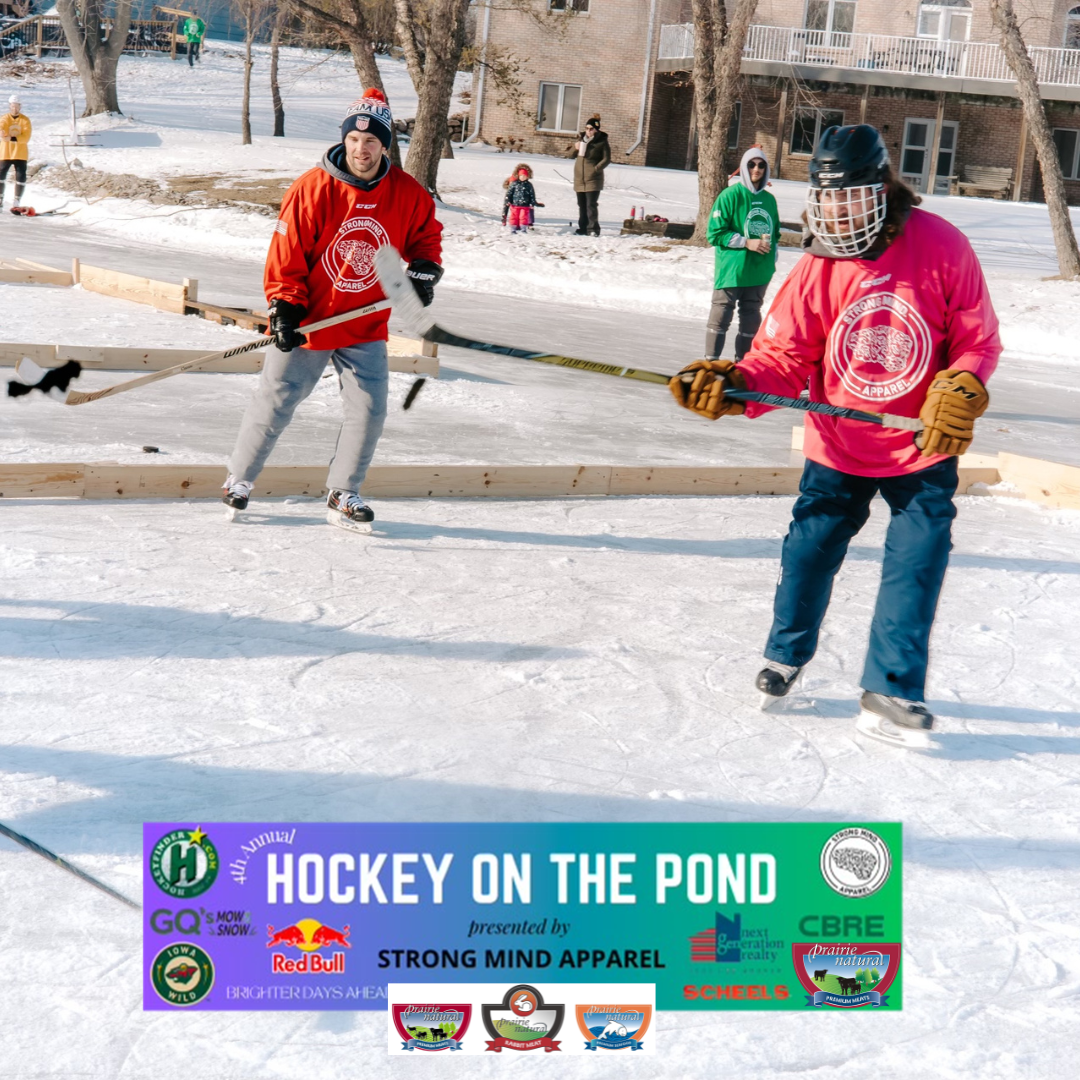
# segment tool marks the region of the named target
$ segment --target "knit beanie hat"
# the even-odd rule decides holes
[[[389,147],[392,141],[393,121],[390,108],[383,93],[374,87],[365,91],[362,97],[351,104],[341,126],[342,142],[350,131],[368,132],[378,138],[384,147]]]

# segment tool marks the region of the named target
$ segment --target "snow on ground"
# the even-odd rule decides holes
[[[1001,500],[962,499],[954,553],[935,633],[929,704],[941,717],[940,752],[916,756],[855,738],[855,700],[886,516],[879,506],[844,567],[804,696],[777,717],[758,713],[751,686],[768,624],[777,558],[790,498],[407,501],[382,506],[378,534],[366,540],[327,527],[314,500],[270,501],[233,527],[211,503],[23,501],[3,505],[0,695],[4,720],[0,817],[134,896],[140,891],[140,821],[195,817],[236,820],[903,820],[905,824],[905,1011],[892,1017],[660,1013],[652,1077],[842,1077],[872,1059],[878,1076],[1004,1078],[1056,1076],[1074,1048],[1080,977],[1080,858],[1075,827],[1080,770],[1076,665],[1062,634],[1080,603],[1080,516]],[[29,853],[0,850],[0,939],[5,957],[4,1076],[217,1077],[403,1076],[406,1066],[382,1062],[383,1015],[142,1015],[138,918]],[[612,1076],[626,1065],[561,1063],[561,1076]],[[485,1063],[471,1068],[490,1076],[507,1066]]]
[[[660,1013],[651,1077],[839,1077],[870,1068],[882,1077],[1032,1078],[1059,1075],[1073,1055],[1080,982],[1077,678],[1071,640],[1080,593],[1080,515],[1007,499],[961,498],[954,555],[936,625],[928,699],[941,720],[940,750],[919,756],[856,740],[852,721],[886,518],[879,503],[841,573],[805,694],[778,715],[761,715],[752,694],[791,499],[383,500],[370,540],[328,528],[315,500],[265,500],[233,527],[213,502],[0,502],[0,818],[136,896],[140,888],[140,822],[153,819],[320,820],[904,820],[906,1009],[894,1017]],[[382,1058],[386,1020],[379,1014],[143,1015],[138,917],[28,853],[0,847],[0,935],[5,963],[0,1076],[291,1078],[402,1075],[407,1066]],[[542,210],[537,233],[511,238],[498,227],[502,180],[517,159],[472,147],[441,166],[448,269],[435,313],[461,329],[589,355],[650,356],[649,366],[673,371],[699,343],[710,287],[711,252],[615,235],[631,203],[675,219],[693,214],[693,175],[613,165],[600,205],[606,234],[598,241],[566,235],[574,204],[567,160],[533,158]],[[444,378],[430,381],[409,414],[397,406],[411,380],[397,375],[378,462],[786,464],[791,417],[704,422],[677,412],[662,389],[443,349]],[[268,138],[269,95],[256,89],[255,146],[238,146],[238,50],[213,43],[203,67],[124,59],[120,95],[138,122],[111,126],[106,146],[76,151],[90,168],[164,178],[186,174],[294,175],[319,158],[357,84],[347,58],[284,51],[289,140]],[[1056,273],[1044,207],[938,197],[927,204],[965,229],[986,264],[1008,347],[976,446],[1078,461],[1080,286],[1039,279]],[[230,447],[253,377],[201,374],[71,410],[44,400],[0,409],[0,460],[143,460],[142,443],[161,445],[163,462],[219,462]],[[135,272],[213,280],[218,290],[255,298],[271,219],[233,209],[187,210],[109,198],[89,206],[73,198],[72,217],[0,222],[0,253],[57,262],[81,252],[112,266],[128,247]],[[5,340],[223,348],[250,335],[73,290],[0,285]],[[339,413],[330,379],[303,406],[273,460],[309,464],[326,458]],[[47,139],[65,130],[67,84],[42,81],[22,91],[37,134],[34,155],[62,161]],[[397,115],[410,114],[403,66],[384,64]],[[568,1076],[614,1076],[610,1061],[559,1066]],[[801,186],[775,185],[785,218],[798,215]],[[39,210],[70,198],[32,187]],[[96,387],[123,376],[96,371],[83,380]]]

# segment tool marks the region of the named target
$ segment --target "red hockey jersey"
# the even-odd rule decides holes
[[[781,287],[741,366],[749,389],[796,397],[808,382],[811,400],[870,411],[918,417],[928,386],[938,372],[949,368],[971,371],[986,383],[995,369],[1001,349],[997,320],[978,260],[964,234],[937,215],[914,208],[901,235],[876,259],[832,259],[806,253]],[[944,455],[921,457],[909,431],[885,428],[859,421],[810,413],[806,415],[805,457],[843,472],[870,477],[899,475],[927,468],[944,460]],[[769,410],[760,404],[747,404],[746,415],[752,417]]]
[[[316,321],[384,299],[375,271],[374,254],[377,248],[390,243],[408,261],[422,258],[441,263],[441,224],[436,220],[434,201],[421,185],[402,170],[387,163],[376,180],[366,184],[350,174],[344,166],[343,147],[339,144],[327,152],[320,166],[305,172],[286,192],[268,252],[264,277],[266,300],[280,298],[307,308],[307,321]],[[389,311],[383,311],[310,334],[307,347],[320,350],[386,339]]]

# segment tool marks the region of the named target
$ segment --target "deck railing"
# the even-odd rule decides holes
[[[1007,82],[1015,81],[1001,48],[994,43],[941,41],[929,38],[834,32],[758,25],[750,26],[743,59],[828,68],[872,70],[889,73]],[[1080,86],[1080,49],[1050,48],[1030,48],[1030,54],[1041,84]],[[693,57],[694,37],[693,24],[672,24],[661,27],[658,59],[688,60]]]
[[[31,55],[41,56],[47,53],[67,53],[69,48],[58,16],[35,15],[4,26],[0,30],[0,61]],[[175,20],[162,21],[139,20],[132,21],[123,52],[144,55],[152,52],[167,53],[175,57],[175,33],[178,25]],[[111,20],[105,20],[105,31],[111,30]]]

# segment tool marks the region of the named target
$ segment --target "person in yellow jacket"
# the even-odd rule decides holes
[[[30,120],[21,110],[21,103],[15,94],[9,98],[7,114],[0,119],[0,206],[2,206],[5,194],[7,175],[13,164],[15,169],[15,190],[14,207],[20,205],[25,185],[28,155],[28,147],[32,128]]]

